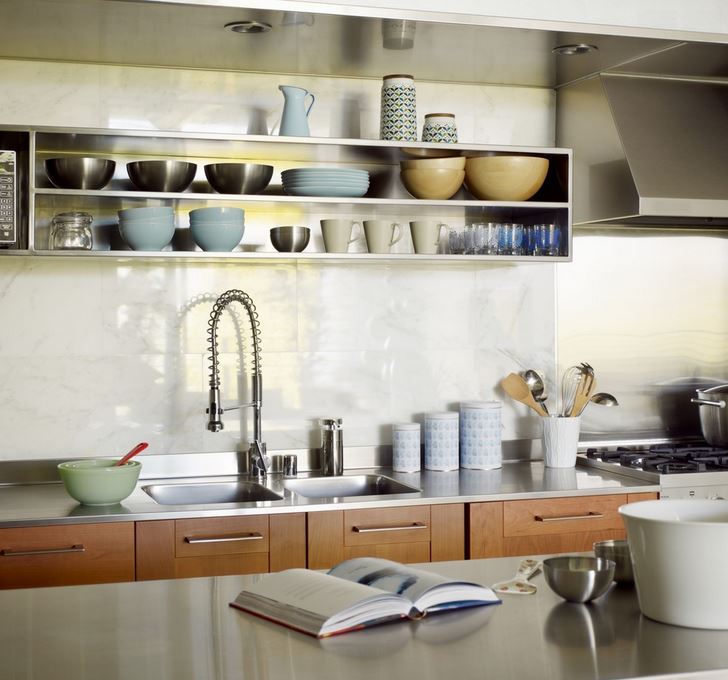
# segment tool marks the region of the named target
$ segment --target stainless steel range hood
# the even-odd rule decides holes
[[[672,225],[709,227],[728,225],[728,80],[721,78],[676,77],[616,73],[599,75],[569,84],[558,91],[558,117],[557,144],[574,149],[574,224]]]

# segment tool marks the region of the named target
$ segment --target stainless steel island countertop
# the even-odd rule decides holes
[[[489,680],[572,680],[657,677],[690,678],[726,677],[728,666],[728,632],[681,628],[657,623],[641,615],[635,590],[614,585],[603,597],[587,605],[566,603],[551,591],[540,574],[532,578],[539,591],[532,596],[504,595],[503,604],[436,615],[414,622],[397,622],[320,641],[228,607],[238,592],[261,576],[237,576],[6,591],[0,591],[0,650],[2,677],[28,680],[102,678],[121,680],[369,680],[373,678]],[[521,558],[432,563],[421,567],[448,576],[490,584],[513,575]]]
[[[386,468],[348,470],[345,474],[355,475],[369,473],[383,474],[422,490],[416,493],[322,499],[302,497],[284,488],[282,475],[269,475],[266,485],[283,496],[282,500],[241,503],[219,503],[203,505],[159,505],[141,487],[157,483],[163,484],[222,481],[234,481],[237,477],[232,475],[169,477],[157,479],[141,479],[132,494],[120,504],[102,507],[80,505],[68,495],[60,482],[30,483],[0,485],[0,527],[29,526],[42,524],[129,521],[225,516],[249,514],[321,511],[346,508],[389,507],[409,505],[471,502],[624,493],[658,492],[658,485],[589,468],[552,469],[544,467],[543,462],[505,462],[502,468],[488,471],[462,469],[450,472],[395,473]]]

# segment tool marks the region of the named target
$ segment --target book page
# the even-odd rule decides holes
[[[364,557],[348,560],[332,568],[328,573],[334,576],[364,585],[371,586],[397,594],[409,600],[418,611],[460,607],[491,602],[498,603],[499,599],[491,589],[477,584],[453,580],[428,571],[421,570],[385,559]]]

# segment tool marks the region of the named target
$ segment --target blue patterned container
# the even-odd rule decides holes
[[[393,425],[393,452],[392,467],[393,471],[410,473],[420,471],[421,467],[421,444],[420,440],[421,428],[418,423],[401,423]]]
[[[502,467],[501,432],[501,403],[497,401],[484,401],[482,402],[463,402],[460,406],[460,466],[463,468],[485,470],[496,469]]]
[[[457,143],[458,139],[454,113],[433,113],[431,114],[426,114],[423,128],[422,137],[422,142],[453,143]]]
[[[459,466],[458,435],[459,414],[455,412],[442,412],[425,414],[425,468],[429,470],[442,471],[457,470]]]
[[[413,76],[397,74],[384,77],[381,93],[381,113],[380,136],[381,140],[408,141],[417,141],[416,98],[416,91]]]

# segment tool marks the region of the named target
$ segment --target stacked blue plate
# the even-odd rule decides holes
[[[369,173],[363,170],[336,168],[300,168],[287,170],[281,172],[282,185],[286,194],[297,196],[361,197],[367,193],[369,186]]]

